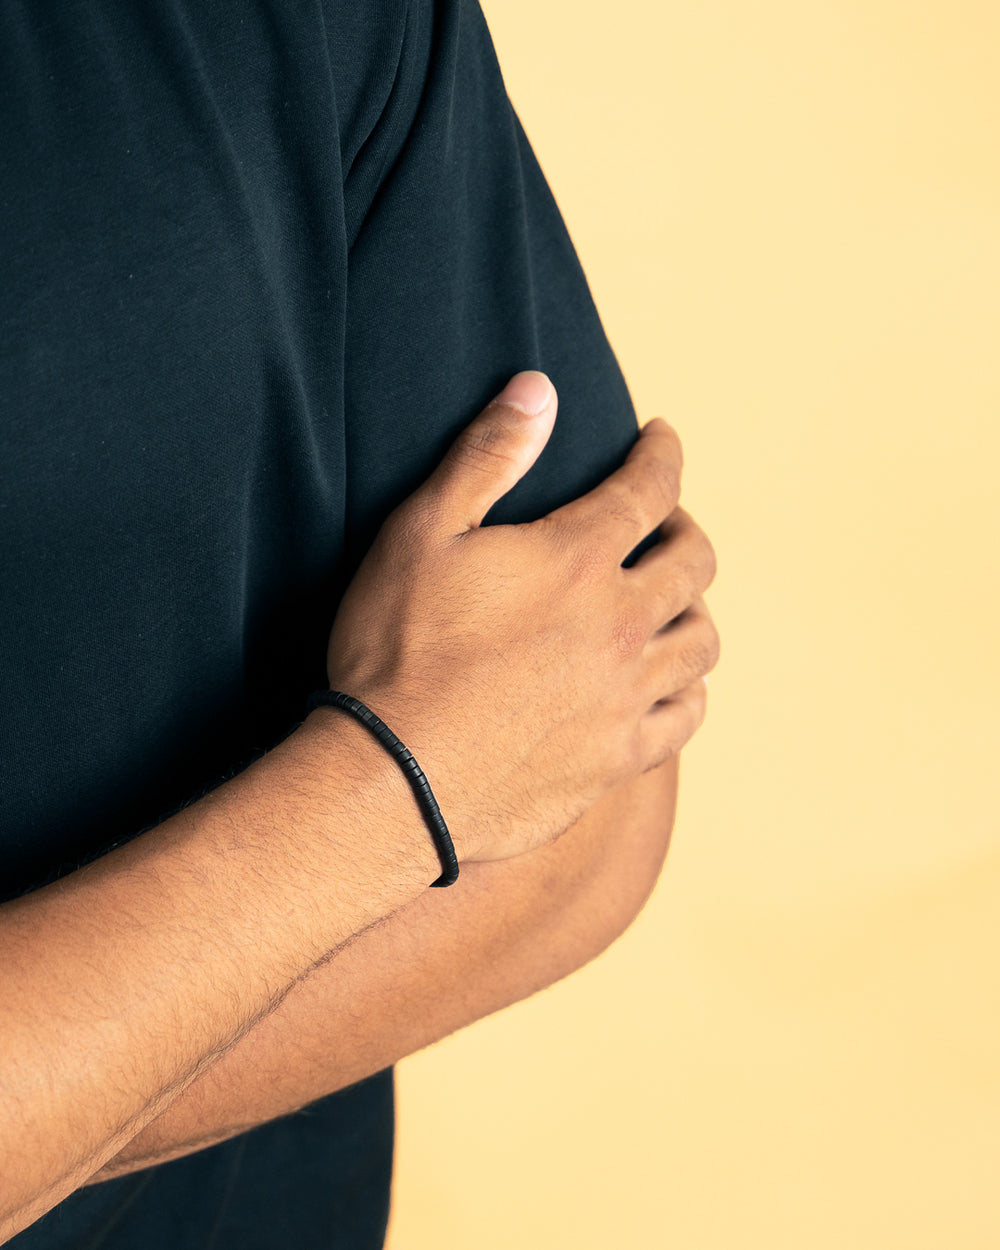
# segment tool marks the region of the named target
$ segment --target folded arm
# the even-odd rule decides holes
[[[675,816],[679,760],[678,756],[608,793],[556,842],[512,860],[464,864],[459,881],[447,891],[429,891],[353,941],[292,989],[283,1002],[153,1120],[88,1183],[109,1179],[208,1147],[369,1076],[443,1037],[568,975],[601,952],[626,929],[645,903],[663,865]]]

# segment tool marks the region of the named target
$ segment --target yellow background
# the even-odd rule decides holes
[[[679,813],[667,866],[642,916],[604,955],[566,980],[399,1065],[399,1131],[390,1250],[746,1250],[995,1250],[1000,1244],[1000,852],[996,757],[1000,739],[1000,618],[997,567],[1000,370],[1000,10],[993,0],[670,0],[486,0],[485,7],[509,91],[561,207],[641,416],[666,415],[685,445],[684,503],[714,541],[720,570],[707,598],[723,640],[705,724],[682,754]]]

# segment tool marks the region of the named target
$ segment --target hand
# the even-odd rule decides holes
[[[677,754],[705,719],[705,675],[718,661],[720,639],[701,596],[716,576],[715,553],[706,535],[678,504],[683,454],[678,435],[661,417],[645,425],[622,466],[593,490],[531,524],[480,526],[484,515],[533,465],[552,432],[557,406],[556,392],[544,374],[523,372],[464,430],[427,481],[389,515],[344,595],[331,631],[327,661],[330,686],[360,698],[404,742],[424,771],[462,860],[502,860],[554,841],[607,791]],[[655,528],[661,540],[626,570],[621,562]],[[533,417],[513,405],[534,399],[546,405]]]

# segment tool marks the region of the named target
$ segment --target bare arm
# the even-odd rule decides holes
[[[3,1057],[0,1075],[0,1243],[33,1222],[83,1183],[232,1044],[277,1005],[298,979],[354,935],[422,894],[441,869],[414,802],[392,761],[364,728],[323,709],[243,773],[143,836],[45,888],[0,906],[0,1033]],[[353,832],[361,819],[368,825],[364,839]]]
[[[576,823],[604,795],[675,755],[699,727],[705,711],[703,675],[718,658],[717,632],[696,593],[714,577],[714,553],[705,535],[679,506],[680,446],[669,425],[651,422],[618,470],[599,487],[533,525],[480,528],[481,518],[537,455],[555,417],[551,399],[541,425],[501,402],[489,406],[464,432],[427,483],[389,517],[341,603],[330,637],[330,683],[390,712],[402,738],[431,769],[463,861],[504,861],[542,848]],[[402,772],[361,724],[324,707],[242,774],[134,841],[53,884],[0,907],[0,1242],[36,1220],[99,1170],[319,965],[359,934],[422,896],[441,868]],[[620,563],[660,517],[664,541],[624,572]]]
[[[635,918],[655,883],[667,851],[676,808],[678,764],[677,756],[604,796],[556,842],[512,860],[464,865],[459,882],[442,896],[427,892],[360,936],[291,990],[278,1009],[261,1021],[87,1183],[95,1183],[202,1149],[353,1083],[488,1014],[524,998],[574,971],[605,949]]]

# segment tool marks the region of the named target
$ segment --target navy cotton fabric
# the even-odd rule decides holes
[[[560,413],[548,446],[523,480],[489,512],[486,523],[531,521],[591,488],[622,462],[639,429],[629,396],[561,217],[504,88],[484,19],[476,0],[141,0],[0,0],[0,675],[0,902],[37,889],[157,824],[234,774],[297,728],[308,693],[325,685],[326,640],[341,596],[387,514],[426,478],[462,429],[517,370],[543,368],[559,389]],[[381,1246],[393,1156],[392,1069],[299,1112],[189,1157],[79,1191],[10,1243],[19,1250]]]

